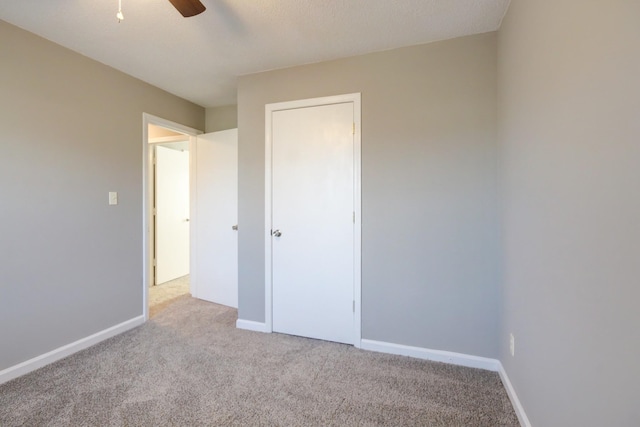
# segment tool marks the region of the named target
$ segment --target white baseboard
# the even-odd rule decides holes
[[[482,357],[453,352],[429,349],[364,339],[361,340],[362,349],[380,352],[406,356],[433,361],[441,362],[468,367],[483,369],[493,371],[498,371],[501,363],[496,359]]]
[[[94,334],[41,355],[0,371],[0,384],[1,384],[45,366],[98,343],[126,331],[143,324],[145,320],[144,316],[139,316]]]
[[[422,348],[364,339],[361,339],[361,349],[379,352],[407,356],[427,360],[453,364],[467,367],[483,369],[498,372],[520,423],[522,427],[531,427],[531,424],[502,364],[500,360],[452,352]]]
[[[517,395],[502,364],[500,362],[499,370],[499,374],[513,407],[516,414],[522,427],[531,427],[531,424]]]
[[[272,331],[267,330],[266,324],[262,322],[258,322],[242,319],[238,319],[236,322],[236,328],[241,329],[258,332],[268,333]]]
[[[483,369],[498,372],[517,416],[522,427],[531,427],[531,424],[502,364],[500,360],[452,352],[422,348],[364,339],[361,339],[361,348],[367,350],[412,357],[427,360],[453,364],[468,367]]]

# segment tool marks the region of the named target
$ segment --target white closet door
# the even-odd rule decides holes
[[[277,111],[272,113],[272,305],[273,331],[344,343],[354,343],[354,140],[353,132],[354,114],[353,102]]]

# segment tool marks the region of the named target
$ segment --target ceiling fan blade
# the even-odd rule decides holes
[[[198,0],[169,0],[176,9],[185,17],[189,17],[197,15],[205,11],[206,7]]]

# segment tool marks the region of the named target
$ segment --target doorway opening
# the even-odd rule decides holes
[[[149,140],[153,153],[152,171],[153,177],[152,183],[153,235],[153,278],[149,292],[149,313],[151,318],[176,298],[190,293],[190,209],[189,190],[190,186],[189,145],[189,136],[152,124],[148,124]]]
[[[143,117],[144,193],[144,225],[145,235],[143,252],[145,261],[145,267],[143,273],[143,308],[146,319],[156,314],[180,296],[192,293],[190,276],[192,263],[192,220],[191,215],[193,203],[192,168],[192,149],[195,136],[202,132],[145,113]]]

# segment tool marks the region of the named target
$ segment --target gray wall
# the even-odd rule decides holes
[[[505,308],[502,361],[533,426],[640,426],[640,308],[640,66],[640,1],[539,0],[535,1],[513,1],[499,34],[499,130],[502,149],[502,179],[504,183]],[[507,338],[510,331],[516,336],[516,357],[509,356]]]
[[[238,93],[239,155],[239,316],[243,319],[264,322],[264,153],[265,103],[357,92],[362,92],[362,316],[363,338],[497,358],[501,302],[498,267],[499,253],[497,184],[496,101],[496,34],[492,33],[310,65],[239,77]]]
[[[224,106],[207,108],[205,112],[206,116],[205,133],[213,132],[237,128],[237,105]]]
[[[8,24],[0,20],[0,264],[0,370],[57,348],[142,314],[142,111],[200,129],[204,128],[204,109]],[[108,191],[118,191],[120,205],[108,206]]]

